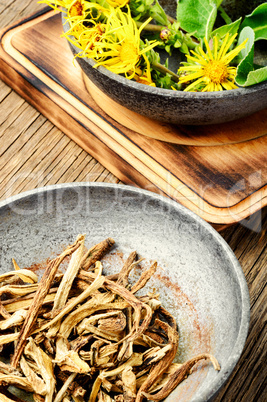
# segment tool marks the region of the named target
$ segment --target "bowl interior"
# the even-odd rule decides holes
[[[146,191],[124,186],[113,185],[80,183],[76,184],[53,186],[27,193],[0,204],[0,230],[1,252],[0,267],[1,273],[11,269],[11,258],[15,258],[21,268],[37,266],[40,273],[48,260],[57,255],[81,233],[87,233],[86,247],[91,246],[107,237],[113,237],[116,241],[116,246],[104,260],[104,268],[106,272],[117,272],[130,251],[137,250],[139,257],[144,257],[143,266],[147,266],[154,260],[158,261],[157,273],[147,286],[146,291],[155,289],[159,292],[162,303],[177,319],[180,337],[180,343],[177,361],[181,362],[201,352],[213,353],[223,368],[217,373],[210,364],[199,364],[192,374],[168,397],[166,401],[208,401],[226,380],[236,363],[242,351],[247,334],[249,318],[249,301],[247,287],[243,273],[233,253],[221,237],[211,226],[183,207],[165,198]],[[136,270],[135,275],[141,274]]]

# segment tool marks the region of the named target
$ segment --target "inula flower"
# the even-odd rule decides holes
[[[178,73],[181,74],[179,82],[181,84],[190,83],[185,89],[185,91],[192,91],[199,90],[203,92],[220,91],[224,89],[228,90],[237,88],[234,82],[237,68],[228,64],[237,56],[240,51],[244,48],[247,41],[245,41],[234,49],[229,51],[230,48],[236,38],[236,34],[230,37],[228,33],[219,49],[219,46],[217,37],[213,37],[213,48],[212,51],[205,37],[204,41],[207,50],[206,54],[200,46],[198,49],[200,54],[192,50],[191,53],[195,56],[187,55],[187,60],[190,64],[179,68]]]
[[[72,17],[85,17],[85,14],[84,5],[81,0],[77,0],[70,6],[69,11],[69,16]]]
[[[84,3],[84,0],[40,0],[39,3],[43,3],[48,5],[52,8],[57,9],[60,7],[66,8],[68,11],[73,5],[73,13],[75,13],[74,8],[77,8],[77,13],[79,13]]]
[[[76,57],[87,57],[92,58],[97,57],[98,53],[96,47],[95,49],[97,43],[102,40],[102,36],[106,29],[106,24],[98,23],[91,21],[91,27],[86,29],[84,26],[79,33],[79,27],[73,27],[72,31],[72,35],[76,36],[77,43],[72,42],[78,47],[82,50]],[[71,41],[71,38],[67,38]]]
[[[75,24],[80,21],[86,21],[88,14],[94,9],[99,11],[99,14],[107,10],[102,6],[100,4],[89,1],[83,0],[42,0],[38,3],[44,3],[48,5],[56,10],[60,10],[67,13],[66,20],[71,24],[69,25]]]
[[[129,0],[107,0],[107,1],[111,6],[115,8],[117,7],[121,7],[121,8],[125,6],[125,5],[129,3]]]
[[[140,34],[143,28],[150,22],[151,18],[142,24],[140,28],[137,28],[136,22],[132,19],[129,8],[127,13],[122,12],[121,9],[117,8],[112,11],[108,17],[106,23],[106,30],[101,39],[95,46],[95,51],[97,51],[97,56],[93,59],[97,62],[94,67],[104,66],[109,70],[117,74],[123,74],[129,79],[133,78],[142,56],[158,44],[156,41],[148,42],[145,46],[140,38]]]
[[[94,51],[95,43],[101,40],[102,34],[106,30],[105,25],[101,20],[105,20],[113,8],[105,8],[98,3],[81,0],[58,0],[54,8],[61,4],[67,11],[65,18],[64,16],[65,21],[69,23],[70,29],[63,34],[71,43],[81,50],[76,56],[79,57],[92,57],[96,56],[96,52]],[[48,0],[42,0],[45,2],[48,4]],[[108,3],[106,7],[109,7]]]
[[[149,61],[146,55],[143,55],[146,64],[146,68],[144,69],[137,69],[133,78],[136,82],[146,85],[155,87],[157,85],[153,82],[151,74],[151,66]]]

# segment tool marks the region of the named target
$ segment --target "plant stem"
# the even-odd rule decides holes
[[[184,31],[180,28],[179,30],[189,49],[194,49],[199,43],[199,42],[196,38],[192,37],[188,37],[186,36],[186,32]],[[168,28],[165,26],[153,24],[147,24],[143,29],[143,31],[153,32],[156,33],[160,33],[162,30]],[[142,22],[136,21],[136,24],[138,28],[142,25]]]
[[[143,31],[157,32],[161,32],[162,30],[166,28],[167,27],[159,25],[151,24],[147,24],[143,29]],[[144,23],[137,21],[136,20],[136,24],[138,28]]]
[[[172,23],[177,22],[177,20],[169,15],[166,14],[166,16],[169,22]]]
[[[179,80],[179,76],[172,71],[167,68],[161,64],[156,62],[153,62],[152,65],[153,68],[158,71],[164,74],[170,74],[172,79],[174,82],[178,82]]]
[[[228,24],[232,23],[232,20],[231,19],[225,11],[221,5],[218,9],[219,13],[220,11],[221,16],[224,20],[226,24]]]

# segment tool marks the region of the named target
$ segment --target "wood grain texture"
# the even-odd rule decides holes
[[[119,182],[117,178],[49,121],[0,80],[0,199],[28,190],[45,185],[54,184],[61,182],[82,181]],[[267,230],[267,212],[266,208],[236,225],[230,226],[221,233],[236,255],[242,266],[247,279],[251,298],[251,320],[249,334],[243,353],[239,362],[227,383],[216,398],[214,402],[265,402],[267,389],[266,385],[266,302],[267,290],[266,286]],[[3,27],[42,8],[33,0],[0,0],[0,26]],[[30,94],[30,87],[26,89]]]
[[[94,156],[119,178],[129,184],[133,184],[170,196],[211,222],[219,224],[229,224],[247,217],[267,203],[267,173],[266,166],[267,136],[262,136],[267,128],[267,115],[266,110],[255,115],[258,124],[253,124],[254,118],[234,123],[235,129],[231,133],[229,124],[206,128],[176,127],[177,132],[184,132],[184,137],[191,141],[193,137],[203,142],[207,131],[206,146],[193,146],[174,144],[156,140],[127,129],[104,113],[89,94],[84,85],[80,69],[74,66],[72,55],[64,38],[59,38],[62,31],[60,16],[51,11],[26,22],[19,24],[2,35],[2,78],[12,86],[79,145]],[[215,146],[210,139],[215,138],[214,142],[229,142],[232,134],[235,142],[243,124],[244,139],[249,132],[258,138],[240,143]],[[218,137],[214,137],[215,132],[219,132]],[[167,131],[171,128],[163,125]]]

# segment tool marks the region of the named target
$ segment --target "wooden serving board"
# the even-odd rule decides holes
[[[41,12],[19,22],[0,33],[0,78],[16,91],[78,144],[93,156],[123,182],[134,185],[169,196],[189,208],[208,221],[214,224],[231,224],[246,218],[267,204],[267,171],[266,166],[267,144],[267,110],[256,113],[248,118],[225,124],[209,126],[177,126],[156,122],[129,111],[117,104],[102,93],[89,81],[84,82],[81,70],[75,64],[69,47],[65,39],[60,37],[62,30],[60,15],[46,8]]]

